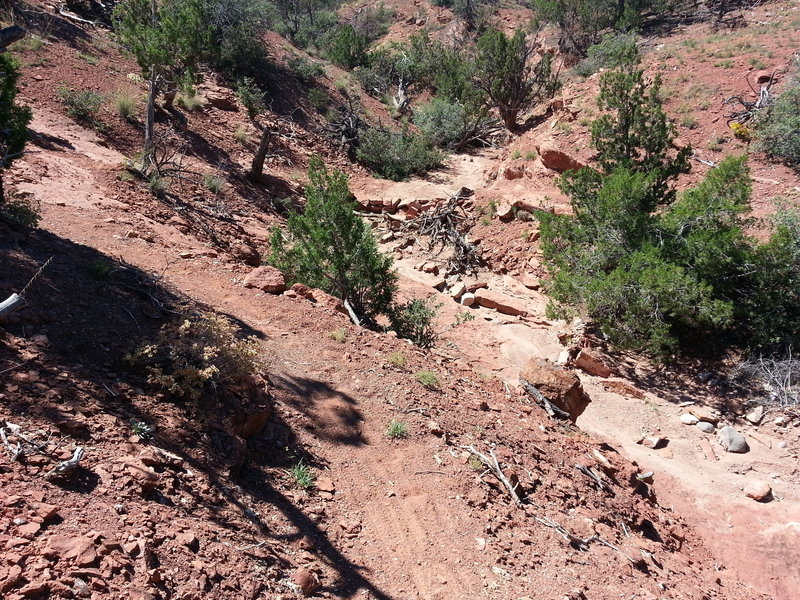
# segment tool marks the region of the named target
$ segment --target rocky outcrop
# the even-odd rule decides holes
[[[543,359],[534,358],[528,361],[520,373],[520,378],[524,381],[537,388],[551,403],[569,414],[570,420],[574,422],[584,411],[591,400],[585,392],[577,375]]]
[[[527,315],[526,309],[521,301],[487,289],[478,289],[475,293],[475,301],[481,306],[495,310],[503,314],[514,316],[523,316]]]
[[[547,168],[561,173],[570,170],[577,170],[585,166],[585,165],[562,151],[551,146],[541,145],[538,150],[542,164]]]
[[[610,377],[613,373],[611,369],[607,366],[597,354],[587,349],[582,349],[573,361],[574,366],[581,369],[588,374],[599,377],[604,378]]]

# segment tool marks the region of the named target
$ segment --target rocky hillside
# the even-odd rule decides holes
[[[75,11],[36,0],[5,13],[5,23],[24,23],[31,35],[14,49],[22,70],[18,100],[33,109],[27,152],[4,175],[5,189],[40,206],[41,224],[30,232],[0,224],[0,299],[22,291],[27,306],[2,322],[0,350],[0,546],[0,597],[11,599],[77,598],[188,599],[211,598],[542,599],[666,598],[789,599],[800,593],[797,465],[798,415],[768,406],[753,410],[752,393],[724,377],[729,363],[693,361],[664,365],[613,349],[584,321],[564,322],[546,318],[538,224],[520,215],[540,208],[568,212],[569,200],[554,187],[559,171],[592,161],[587,129],[596,115],[597,77],[571,77],[551,105],[535,109],[536,125],[496,147],[449,155],[441,169],[400,183],[376,178],[350,160],[294,74],[277,70],[276,89],[283,91],[259,122],[275,132],[261,180],[246,177],[260,132],[230,82],[207,70],[193,97],[177,108],[182,120],[160,110],[157,125],[170,132],[186,173],[160,190],[125,168],[141,149],[146,81],[106,27],[83,22]],[[402,298],[431,298],[438,306],[435,347],[425,350],[387,333],[355,327],[338,299],[299,284],[287,289],[283,274],[261,264],[272,226],[284,224],[287,209],[302,205],[308,162],[313,153],[350,175],[350,185],[385,252],[394,256]],[[701,21],[648,35],[646,67],[665,76],[668,111],[680,121],[680,135],[697,147],[695,167],[680,185],[693,183],[724,155],[746,149],[726,127],[722,99],[744,92],[762,69],[785,74],[798,42],[796,2],[770,2],[742,12],[749,26],[721,35]],[[179,325],[199,314],[217,316],[256,344],[258,369],[201,398],[179,398],[148,382],[148,372],[129,355],[161,338],[162,352],[192,344]],[[471,276],[451,277],[443,254],[409,225],[416,216],[440,210],[453,196],[486,263]],[[753,154],[755,216],[772,213],[777,195],[794,202],[800,187],[797,172]],[[435,20],[444,29],[460,25],[447,8],[399,1],[384,41],[401,40]],[[356,94],[368,114],[389,122],[391,110],[359,89],[351,73],[321,60],[320,86],[337,107]],[[63,89],[101,93],[104,102],[90,124],[68,117]],[[317,61],[274,32],[267,39],[275,64],[283,65],[296,54]],[[509,29],[532,13],[515,7],[497,13]],[[135,104],[131,117],[119,114],[123,96]]]

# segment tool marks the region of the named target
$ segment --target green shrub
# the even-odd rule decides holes
[[[395,307],[390,316],[392,328],[399,337],[411,340],[414,344],[423,348],[429,348],[433,346],[437,338],[434,321],[441,304],[436,304],[431,300],[414,299],[406,303]]]
[[[4,172],[23,152],[27,138],[27,126],[32,117],[31,109],[16,104],[17,84],[19,73],[17,62],[8,53],[0,54],[0,73],[4,74],[0,81],[0,154],[3,158],[0,162],[0,209],[5,204],[5,197],[2,184],[2,176]]]
[[[38,225],[41,219],[41,211],[37,201],[27,195],[11,194],[4,202],[0,203],[0,215],[8,222],[22,229],[35,229]]]
[[[316,156],[310,161],[309,172],[310,182],[306,189],[307,200],[303,214],[294,213],[289,216],[286,234],[277,229],[273,231],[269,261],[283,272],[290,282],[299,282],[325,291],[349,303],[354,312],[365,320],[367,325],[373,324],[375,316],[390,312],[397,285],[397,276],[392,269],[392,258],[380,253],[370,228],[354,213],[355,201],[348,187],[347,177],[341,172],[328,172],[320,158]]]
[[[245,77],[237,81],[236,86],[236,92],[238,97],[244,106],[249,118],[253,119],[266,108],[264,97],[264,93],[254,79],[249,77]]]
[[[796,168],[800,168],[800,79],[795,79],[778,98],[773,106],[759,115],[756,124],[756,148]]]
[[[319,63],[308,60],[298,56],[289,59],[288,64],[298,79],[305,85],[311,85],[320,77],[324,74],[324,69]]]
[[[636,34],[612,32],[605,35],[601,42],[588,48],[588,56],[573,68],[579,76],[588,77],[600,70],[606,68],[616,68],[626,63],[630,54],[630,49],[636,46]]]
[[[95,126],[97,123],[96,118],[103,101],[103,96],[96,92],[89,90],[74,90],[64,87],[58,88],[58,98],[67,107],[67,114],[74,120]]]
[[[410,175],[424,173],[441,165],[443,155],[432,147],[431,143],[425,136],[413,134],[407,132],[396,133],[374,128],[365,131],[360,138],[360,144],[356,154],[357,160],[383,177],[398,181],[407,179]]]
[[[440,98],[435,98],[430,102],[421,106],[414,111],[414,122],[430,141],[437,147],[449,149],[461,149],[479,138],[481,131],[493,122],[483,107],[469,107],[461,103]]]
[[[439,378],[437,374],[431,371],[422,371],[415,373],[414,378],[421,384],[425,387],[431,389],[435,389],[439,387]]]
[[[409,433],[408,428],[404,423],[393,419],[388,425],[386,431],[386,437],[390,439],[402,439],[408,437]]]
[[[733,343],[752,350],[774,351],[798,341],[800,319],[800,218],[795,214],[782,215],[769,242],[763,245],[746,235],[751,185],[745,157],[727,157],[708,173],[703,181],[677,197],[673,180],[687,168],[687,151],[671,149],[674,129],[669,126],[655,90],[642,87],[641,72],[626,68],[601,78],[601,109],[615,108],[618,114],[599,118],[592,130],[592,141],[604,170],[586,168],[563,175],[560,188],[571,196],[574,215],[539,214],[543,254],[553,274],[549,292],[555,303],[549,310],[552,316],[578,311],[596,319],[609,339],[621,346],[643,349],[659,357],[686,351],[719,351]]]
[[[208,393],[214,393],[219,386],[234,382],[240,377],[253,374],[261,368],[258,359],[258,340],[253,336],[241,339],[236,335],[237,331],[226,318],[213,314],[194,314],[164,325],[155,342],[143,345],[127,357],[130,362],[144,366],[148,373],[148,381],[176,397],[196,401]]]
[[[366,37],[355,30],[352,25],[347,24],[339,27],[328,47],[326,53],[329,60],[343,68],[350,69],[359,66],[366,65],[368,61],[366,50],[368,46],[368,42]]]

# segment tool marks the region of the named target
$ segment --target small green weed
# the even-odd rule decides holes
[[[466,322],[471,321],[475,319],[475,315],[468,311],[459,312],[456,316],[455,323],[454,321],[454,326],[458,326]]]
[[[92,65],[96,65],[99,64],[99,59],[92,55],[82,52],[78,52],[77,55],[79,58]]]
[[[130,422],[131,430],[133,434],[138,436],[142,440],[148,440],[152,438],[154,432],[153,428],[142,421],[131,420]]]
[[[178,95],[176,99],[176,103],[187,111],[192,112],[201,109],[204,101],[194,90],[188,90]]]
[[[415,373],[414,378],[421,384],[425,387],[429,389],[434,389],[438,388],[440,383],[439,378],[437,374],[431,371],[422,371]]]
[[[684,114],[681,119],[680,122],[683,127],[690,129],[696,129],[698,126],[698,121],[696,117],[691,114]]]
[[[87,266],[87,270],[92,278],[98,280],[107,280],[114,270],[114,266],[109,262],[102,260],[95,260]]]
[[[526,151],[524,155],[525,160],[534,160],[538,157],[538,153],[534,150],[530,150],[532,151]]]
[[[389,364],[395,367],[399,368],[403,368],[407,365],[407,360],[406,356],[399,352],[393,352],[388,355],[387,360]]]
[[[136,111],[137,103],[136,97],[126,90],[122,90],[116,96],[114,102],[115,109],[118,115],[124,120],[129,121],[133,120],[134,115]]]
[[[474,455],[470,455],[468,462],[469,466],[472,470],[480,473],[487,469],[482,461],[478,457]]]
[[[388,425],[386,431],[386,437],[390,439],[400,439],[408,437],[409,433],[408,428],[404,423],[393,419]]]
[[[224,181],[222,178],[212,175],[206,175],[204,178],[204,184],[206,188],[210,191],[215,194],[219,194],[224,186]]]
[[[315,477],[308,465],[304,464],[302,460],[287,471],[296,486],[302,489],[308,490],[314,486]]]
[[[513,160],[517,160],[521,158],[522,157],[522,153],[521,150],[517,149],[512,153],[511,158]]]
[[[250,135],[244,127],[240,125],[234,132],[234,139],[238,142],[243,145],[247,145],[250,140]]]
[[[348,336],[348,331],[344,328],[340,328],[329,333],[329,338],[339,343],[345,343]]]

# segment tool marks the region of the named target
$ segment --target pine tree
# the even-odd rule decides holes
[[[372,324],[377,315],[390,313],[397,286],[397,275],[392,269],[392,258],[379,252],[370,228],[354,213],[355,201],[348,187],[347,177],[341,171],[329,172],[319,157],[313,157],[309,167],[310,184],[306,188],[307,201],[303,213],[289,215],[286,234],[276,229],[271,238],[272,251],[270,262],[287,276],[288,280],[321,289],[347,302],[358,317],[366,319],[365,325]]]
[[[16,85],[19,78],[19,72],[15,61],[8,53],[2,53],[0,57],[0,195],[0,207],[5,203],[4,192],[2,182],[2,174],[23,151],[27,137],[27,126],[32,116],[29,108],[15,104],[17,89]]]

